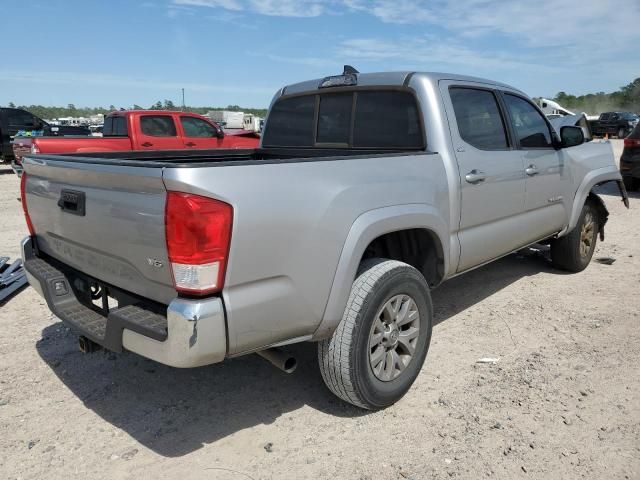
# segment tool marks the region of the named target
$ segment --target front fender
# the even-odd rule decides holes
[[[447,224],[437,209],[429,205],[423,204],[408,204],[380,208],[363,213],[353,223],[346,238],[336,270],[322,321],[312,337],[316,340],[328,337],[335,329],[342,318],[359,264],[367,246],[379,236],[396,231],[417,228],[421,228],[432,231],[440,241],[444,256],[444,272],[450,271],[448,263],[450,246]]]
[[[559,234],[563,235],[574,229],[577,223],[584,204],[592,190],[596,186],[611,181],[615,181],[619,187],[621,196],[623,201],[628,209],[628,198],[626,190],[622,182],[622,178],[617,167],[612,165],[607,167],[599,168],[588,172],[580,184],[575,194],[568,227]]]

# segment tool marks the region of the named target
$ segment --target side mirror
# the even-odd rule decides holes
[[[219,140],[220,139],[224,138],[225,134],[223,128],[219,126],[217,126],[216,129],[216,136]]]
[[[585,138],[584,133],[581,127],[573,126],[565,126],[560,129],[561,147],[566,148],[580,145],[585,142]]]

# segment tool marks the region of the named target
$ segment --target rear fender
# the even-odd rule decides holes
[[[442,246],[444,258],[444,271],[448,273],[449,243],[449,237],[447,233],[447,225],[436,208],[423,204],[408,204],[381,208],[366,212],[356,219],[347,236],[338,264],[322,321],[314,333],[313,340],[326,338],[333,332],[341,320],[350,294],[352,284],[355,278],[360,261],[368,245],[379,236],[396,231],[415,228],[420,228],[431,230],[438,238]]]

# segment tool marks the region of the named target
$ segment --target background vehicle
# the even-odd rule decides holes
[[[420,371],[430,343],[433,317],[430,290],[445,280],[536,242],[550,243],[552,265],[575,273],[588,267],[599,233],[602,239],[608,212],[592,188],[605,182],[616,181],[628,206],[628,199],[609,143],[585,143],[581,127],[561,127],[559,139],[541,111],[520,91],[501,83],[472,77],[411,72],[359,74],[347,66],[344,74],[290,85],[280,90],[272,102],[259,149],[209,152],[135,152],[26,156],[21,193],[30,235],[21,245],[29,281],[46,299],[50,310],[80,333],[85,348],[96,343],[115,351],[128,350],[169,365],[186,368],[219,362],[228,357],[258,352],[286,371],[294,365],[275,348],[295,342],[318,341],[319,366],[328,388],[343,400],[370,410],[388,406],[404,395]]]
[[[628,190],[636,190],[640,189],[640,123],[634,129],[624,140],[624,149],[620,159],[620,168],[623,180],[625,185]]]
[[[564,126],[576,126],[581,127],[586,141],[591,141],[593,137],[590,129],[590,125],[585,114],[581,113],[582,114],[574,115],[557,116],[545,115],[558,134],[560,134],[561,128]]]
[[[201,115],[172,111],[129,110],[113,112],[106,116],[101,137],[73,138],[22,138],[15,141],[15,170],[21,170],[21,158],[25,152],[46,153],[99,152],[114,151],[198,149],[233,148],[252,148],[258,146],[259,138],[251,132],[237,135],[229,135],[220,127]]]
[[[87,127],[71,126],[60,126],[50,125],[40,118],[25,110],[17,108],[0,108],[0,161],[8,163],[14,161],[14,150],[12,144],[16,136],[21,137],[62,136],[73,135],[88,136],[90,132]]]
[[[630,112],[605,112],[600,115],[597,121],[591,122],[591,129],[594,136],[615,135],[622,140],[638,123],[640,118],[637,114]]]
[[[558,118],[555,116],[560,116],[575,115],[575,113],[566,109],[556,102],[545,98],[535,98],[534,100],[544,114],[548,117],[551,115],[554,116],[550,118]]]

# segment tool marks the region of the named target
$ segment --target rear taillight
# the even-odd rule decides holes
[[[35,231],[32,224],[28,210],[26,196],[26,186],[27,174],[23,171],[21,178],[20,189],[21,197],[21,201],[25,218],[29,232],[31,236],[35,235]]]
[[[165,222],[167,249],[175,287],[178,292],[194,295],[210,294],[221,290],[223,286],[229,249],[233,216],[233,209],[229,204],[202,196],[179,192],[168,192],[165,215]]]
[[[634,148],[636,147],[640,147],[640,139],[626,138],[624,140],[624,146],[626,147],[630,147]]]

